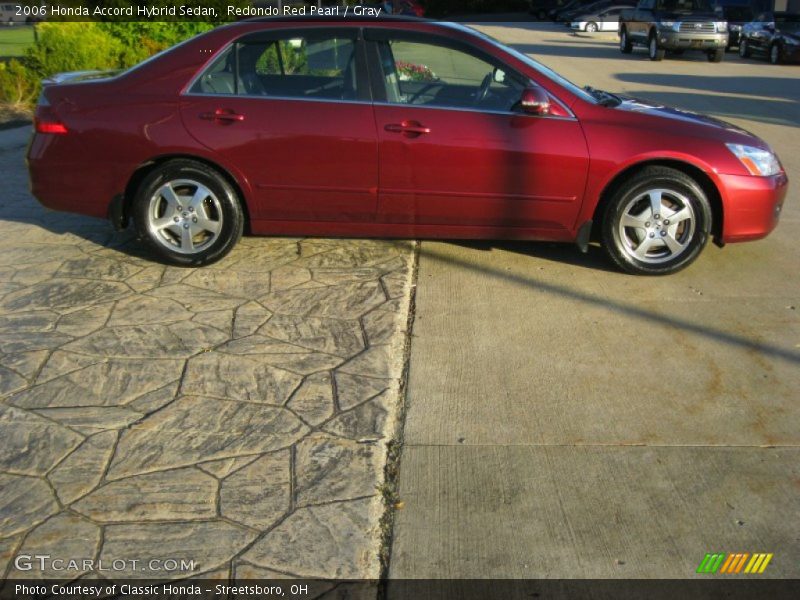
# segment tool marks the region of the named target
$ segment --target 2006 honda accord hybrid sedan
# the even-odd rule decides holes
[[[46,207],[110,218],[117,228],[133,221],[140,237],[169,263],[198,266],[220,259],[236,244],[246,227],[253,234],[445,238],[521,239],[575,242],[584,250],[593,239],[601,243],[616,266],[635,274],[667,274],[691,264],[711,237],[720,244],[763,238],[777,225],[788,179],[776,155],[761,139],[722,121],[574,85],[529,57],[460,25],[404,18],[369,21],[250,20],[222,26],[119,74],[63,74],[48,81],[39,102],[28,158],[33,193]]]

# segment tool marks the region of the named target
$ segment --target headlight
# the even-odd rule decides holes
[[[739,31],[741,30],[741,26],[740,25],[733,24],[728,26],[731,31]]]
[[[669,29],[673,29],[677,30],[679,25],[680,24],[674,21],[661,21],[660,24],[664,27]]]
[[[734,154],[747,169],[751,175],[765,177],[775,175],[781,172],[782,168],[776,155],[770,151],[754,147],[737,144],[726,144],[727,148]]]
[[[717,32],[727,32],[728,28],[728,24],[725,20],[721,22],[715,22],[714,24]]]

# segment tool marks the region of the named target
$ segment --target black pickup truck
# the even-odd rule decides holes
[[[710,0],[640,0],[636,8],[625,10],[620,13],[619,24],[620,48],[623,53],[630,53],[634,45],[639,45],[647,48],[651,60],[662,60],[667,50],[678,55],[685,50],[697,50],[705,52],[710,62],[719,62],[723,59],[728,42],[728,27],[721,13],[713,8]]]

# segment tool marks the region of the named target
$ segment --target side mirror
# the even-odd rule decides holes
[[[770,32],[774,32],[775,30],[775,26],[774,22],[770,22],[766,24],[765,24],[764,28],[768,31]]]
[[[529,87],[523,90],[521,98],[517,106],[523,112],[527,114],[543,116],[549,114],[550,110],[550,98],[546,91],[540,87]]]
[[[506,74],[504,71],[498,68],[494,68],[492,78],[495,83],[501,84],[505,82]]]

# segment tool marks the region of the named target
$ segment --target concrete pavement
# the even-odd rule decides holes
[[[399,491],[405,509],[397,513],[390,574],[392,578],[679,578],[692,577],[706,552],[773,552],[765,577],[800,577],[800,480],[800,407],[797,402],[800,385],[800,254],[794,234],[800,221],[796,181],[777,232],[764,241],[719,249],[710,245],[698,262],[687,270],[667,278],[638,278],[613,272],[597,247],[584,256],[572,247],[529,243],[423,243],[421,247]],[[778,151],[792,179],[800,178],[800,68],[728,58],[720,65],[709,65],[702,54],[653,64],[641,53],[623,57],[614,42],[570,36],[562,27],[547,24],[482,26],[489,34],[516,45],[579,84],[625,92],[726,117],[765,138]]]

